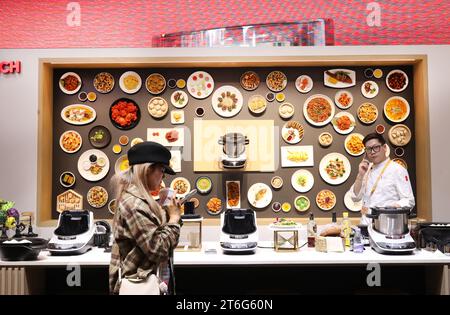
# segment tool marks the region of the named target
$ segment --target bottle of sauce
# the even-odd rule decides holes
[[[348,212],[343,212],[342,230],[344,235],[344,239],[345,245],[346,247],[350,247],[351,243],[350,241],[351,229],[351,223],[348,217]]]
[[[311,211],[309,221],[307,225],[307,235],[308,247],[314,248],[315,246],[315,241],[317,230],[317,225],[314,219],[314,215]]]

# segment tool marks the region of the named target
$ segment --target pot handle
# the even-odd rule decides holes
[[[218,144],[223,145],[224,145],[225,141],[224,143],[224,137],[220,137],[218,141]]]
[[[412,219],[413,218],[417,218],[417,214],[416,211],[413,211],[415,207],[413,207],[410,209],[410,213],[408,214],[408,218]]]
[[[378,214],[368,214],[367,212],[366,216],[367,218],[374,219],[378,219]]]
[[[245,145],[248,145],[249,143],[249,139],[246,138],[245,141]]]

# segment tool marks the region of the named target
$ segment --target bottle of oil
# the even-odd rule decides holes
[[[348,212],[343,212],[342,231],[344,235],[345,246],[348,247],[352,246],[351,245],[350,239],[351,231],[351,223],[348,217]]]
[[[314,219],[314,215],[311,211],[309,221],[307,225],[307,233],[308,247],[315,247],[315,241],[317,230],[317,225]]]

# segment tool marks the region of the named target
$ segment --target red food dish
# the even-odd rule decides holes
[[[111,120],[115,127],[122,129],[130,129],[136,126],[139,121],[140,117],[140,111],[138,105],[133,101],[129,99],[122,98],[113,103],[110,109],[110,116]]]
[[[170,130],[172,131],[167,132],[165,136],[166,140],[169,142],[174,142],[178,140],[179,132],[175,130]]]

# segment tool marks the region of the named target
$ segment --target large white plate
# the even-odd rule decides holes
[[[207,98],[214,90],[214,81],[212,77],[209,73],[202,71],[196,71],[190,75],[187,81],[187,90],[194,98],[201,99]]]
[[[121,156],[116,160],[114,169],[116,174],[119,174],[124,172],[130,168],[128,160],[127,154]],[[125,166],[128,164],[128,167]]]
[[[350,140],[352,136],[356,136],[361,139],[361,142],[364,138],[365,137],[361,134],[357,133],[352,133],[347,136],[344,142],[344,146],[347,153],[353,156],[360,156],[365,153],[364,149],[364,145],[362,148],[360,152],[356,153],[351,152],[347,147],[347,144]]]
[[[332,121],[332,124],[336,132],[342,134],[347,134],[351,133],[354,129],[355,127],[356,121],[354,117],[351,113],[343,111],[336,114]],[[335,121],[336,120],[342,116],[346,116],[350,118],[351,123],[350,127],[348,129],[344,130],[339,129]]]
[[[170,151],[172,156],[170,162],[170,167],[176,172],[181,172],[181,151],[179,150],[172,150]]]
[[[398,96],[393,96],[395,97],[391,97],[385,102],[384,107],[384,113],[387,119],[395,123],[403,122],[403,121],[407,119],[410,113],[410,106],[407,100],[402,97]],[[387,104],[392,100],[398,100],[402,102],[406,105],[406,113],[404,116],[397,120],[393,119],[387,115]]]
[[[324,72],[324,85],[329,87],[338,88],[345,88],[353,86],[356,84],[356,76],[355,71],[347,69],[330,69],[325,71]],[[342,82],[338,81],[337,83],[329,82],[330,75],[327,72],[335,73],[339,71],[342,71],[347,73],[351,80],[351,82],[345,83],[347,82]]]
[[[66,122],[73,125],[84,125],[88,124],[92,122],[96,119],[96,111],[91,107],[86,105],[80,104],[72,104],[74,105],[69,105],[63,108],[61,112],[61,118]]]
[[[62,91],[66,94],[70,94],[69,95],[77,93],[80,90],[82,83],[81,77],[76,73],[72,72],[66,72],[60,77],[59,82],[59,86]],[[76,88],[74,90],[70,91],[64,88],[62,81],[63,80],[70,75],[78,79],[78,84]]]
[[[341,109],[346,109],[350,108],[353,104],[354,100],[354,98],[351,92],[347,90],[338,90],[335,95],[335,105]],[[349,98],[349,102],[346,106],[340,103],[339,99],[343,94],[347,94],[348,100]]]
[[[284,141],[290,144],[296,144],[300,142],[303,138],[304,134],[304,127],[297,121],[287,121],[283,126],[281,131],[281,135]]]
[[[174,186],[177,181],[183,181],[186,185],[186,191],[182,193],[178,193],[176,194],[176,198],[181,198],[188,194],[191,190],[191,186],[190,183],[186,178],[182,177],[178,177],[174,179],[173,179],[170,185],[170,188],[176,190],[176,189]]]
[[[303,111],[303,113],[306,120],[311,124],[315,126],[323,126],[329,123],[333,118],[335,114],[335,107],[334,103],[328,96],[320,94],[316,94],[311,96],[304,102]],[[316,122],[310,118],[307,112],[307,107],[309,102],[316,98],[322,98],[326,100],[327,101],[331,108],[331,112],[329,117],[325,120],[321,122]]]
[[[241,206],[241,198],[240,181],[226,181],[226,208],[229,209],[239,209]],[[228,204],[229,198],[228,190],[229,192],[229,184],[231,183],[237,183],[238,187],[238,195],[239,197],[238,204],[233,206]]]
[[[212,98],[212,106],[215,112],[220,116],[227,118],[232,117],[236,115],[241,111],[243,104],[243,97],[241,93],[238,89],[233,86],[226,85],[219,88],[213,93]],[[228,109],[224,111],[220,106],[219,108],[219,102],[220,104],[219,98],[224,99],[225,103],[226,102],[232,101],[232,97],[226,95],[228,94],[235,95],[236,103],[236,107],[230,111]],[[225,93],[225,100],[224,98],[223,93]]]
[[[391,91],[396,92],[401,92],[403,91],[407,88],[409,81],[407,74],[401,70],[397,69],[395,70],[393,70],[388,73],[385,80],[386,84],[386,85]],[[390,76],[391,75],[398,72],[404,75],[406,79],[405,82],[406,82],[404,86],[400,89],[395,89],[390,87],[388,83],[390,81],[388,80]]]
[[[83,178],[89,181],[98,181],[104,178],[107,174],[109,170],[110,165],[109,160],[106,154],[102,151],[96,149],[92,149],[86,151],[79,157],[77,165],[78,171]],[[84,170],[84,165],[91,161],[89,159],[90,155],[97,155],[97,162],[101,158],[105,159],[105,164],[101,170],[98,174],[94,174],[89,170]]]
[[[137,73],[133,71],[127,71],[122,74],[119,80],[119,85],[122,91],[128,94],[133,94],[139,91],[142,85],[142,80],[138,73]],[[132,76],[136,78],[138,82],[138,85],[133,89],[127,89],[125,85],[124,81],[127,76]]]
[[[291,179],[291,183],[294,189],[298,192],[303,193],[307,192],[312,189],[312,188],[314,184],[314,178],[311,172],[305,169],[299,169],[301,170],[297,170],[292,176]],[[299,177],[303,177],[306,181],[304,186],[301,185],[298,181]]]
[[[350,195],[350,191],[347,191],[347,192],[344,197],[344,203],[347,209],[351,211],[356,212],[361,211],[362,207],[362,200],[358,202],[354,202],[351,198]]]
[[[184,128],[148,128],[147,131],[147,141],[153,141],[159,143],[164,146],[180,146],[180,147],[184,146]],[[165,137],[168,132],[173,131],[171,130],[176,130],[178,133],[178,138],[176,141],[170,142]]]
[[[328,183],[333,185],[337,185],[341,184],[346,181],[349,177],[351,172],[351,166],[349,160],[345,156],[340,153],[335,152],[333,153],[327,154],[327,155],[323,157],[319,165],[319,172],[323,180]],[[343,176],[335,178],[331,178],[326,171],[326,167],[330,161],[338,159],[344,163],[344,168],[345,172],[344,172]]]
[[[310,166],[314,166],[314,162],[313,147],[312,145],[308,145],[304,146],[281,146],[281,167],[295,167]],[[295,161],[288,159],[289,155],[294,155],[298,157],[299,161]]]
[[[272,192],[271,188],[267,185],[263,183],[255,183],[249,188],[247,196],[248,200],[251,205],[252,206],[256,208],[263,208],[267,207],[270,203],[272,199]],[[262,190],[262,189],[266,189],[265,193],[262,198],[257,201],[256,200],[256,194]]]

